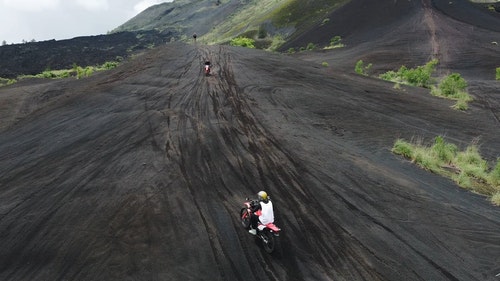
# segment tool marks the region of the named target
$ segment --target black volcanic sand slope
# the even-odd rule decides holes
[[[220,46],[193,46],[173,44],[158,48],[112,71],[79,81],[64,80],[37,85],[26,83],[0,89],[1,103],[10,105],[1,110],[2,130],[0,134],[0,280],[420,280],[496,280],[500,269],[500,209],[491,205],[484,197],[462,190],[450,181],[424,171],[390,153],[395,138],[417,136],[428,139],[444,133],[458,143],[466,144],[479,135],[488,155],[499,155],[499,125],[488,110],[475,107],[470,115],[450,110],[451,102],[431,97],[419,90],[396,91],[387,83],[364,77],[332,74],[312,63],[300,62],[288,57],[253,50]],[[252,236],[241,227],[237,215],[243,199],[263,189],[272,196],[276,210],[276,223],[283,229],[279,250],[273,255],[266,254]],[[208,78],[201,73],[204,60],[213,62],[213,74]]]
[[[500,13],[489,10],[482,6],[473,4],[466,0],[453,1],[437,0],[400,1],[387,0],[377,1],[353,0],[331,13],[328,22],[317,26],[302,36],[288,42],[282,47],[283,51],[293,48],[305,47],[309,43],[315,43],[319,49],[329,45],[333,36],[340,36],[345,47],[329,51],[323,51],[322,58],[333,67],[353,71],[355,63],[361,59],[367,64],[373,63],[372,70],[379,73],[398,69],[403,65],[410,67],[421,65],[434,58],[440,61],[440,74],[443,75],[458,71],[468,79],[480,77],[494,79],[495,70],[500,64],[498,39],[500,35]]]
[[[21,75],[35,75],[48,70],[72,69],[76,65],[84,67],[100,65],[106,62],[113,61],[120,61],[138,52],[149,49],[152,46],[164,45],[168,32],[161,34],[156,31],[139,31],[137,32],[120,32],[107,35],[87,36],[64,40],[52,40],[19,44],[0,46],[0,77],[5,78],[16,78]]]

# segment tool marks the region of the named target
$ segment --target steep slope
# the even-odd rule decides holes
[[[203,42],[211,44],[225,43],[238,36],[257,37],[259,30],[265,30],[265,36],[279,35],[285,38],[296,37],[306,32],[314,25],[319,23],[331,12],[350,0],[250,0],[243,1],[237,0],[206,1],[175,0],[177,1],[152,6],[114,30],[115,32],[122,31],[156,30],[167,33],[172,41],[177,40],[185,41],[190,39],[194,32],[202,38]]]
[[[491,112],[494,119],[500,120],[500,100],[495,79],[495,69],[500,66],[499,45],[495,43],[500,36],[500,13],[489,10],[483,6],[473,4],[466,0],[459,0],[451,2],[436,0],[406,1],[388,1],[372,2],[360,0],[354,0],[332,14],[333,24],[322,27],[308,33],[299,40],[287,43],[283,49],[295,46],[304,46],[311,40],[320,46],[327,43],[333,35],[342,35],[346,47],[329,51],[305,52],[297,53],[295,57],[318,63],[327,62],[334,71],[353,73],[356,62],[361,59],[366,63],[372,63],[371,75],[376,76],[389,70],[396,70],[403,65],[413,67],[424,64],[434,58],[439,60],[438,70],[435,77],[438,81],[445,75],[455,72],[460,74],[467,80],[469,93],[473,95],[477,104]]]
[[[152,6],[139,14],[122,25],[116,28],[113,32],[128,31],[151,30],[158,30],[162,32],[168,33],[172,40],[183,40],[190,39],[194,33],[201,35],[206,33],[219,24],[225,21],[229,16],[233,14],[245,4],[238,0],[216,1],[201,1],[177,0],[173,2],[169,2]]]
[[[0,89],[0,280],[415,280],[496,280],[499,272],[500,209],[491,205],[485,198],[461,189],[450,181],[422,170],[392,154],[389,149],[396,138],[422,137],[425,141],[441,134],[463,147],[479,136],[482,153],[492,161],[500,154],[499,121],[492,105],[498,104],[499,86],[491,79],[475,79],[475,83],[491,90],[466,113],[450,110],[451,102],[430,96],[425,90],[412,88],[396,91],[390,83],[352,74],[348,62],[361,54],[361,46],[343,50],[343,60],[334,52],[306,52],[294,57],[247,49],[222,46],[187,45],[176,43],[161,46],[109,72],[83,80],[27,81]],[[262,189],[267,190],[272,197],[276,208],[276,223],[283,228],[280,252],[269,256],[240,225],[237,216],[242,200]],[[384,15],[405,26],[418,26],[414,32],[421,35],[422,48],[405,49],[415,60],[432,56],[432,34],[420,28],[429,12],[415,5],[416,17],[398,18],[407,8]],[[369,40],[373,54],[402,54],[401,46],[388,44],[383,40]],[[389,34],[382,28],[364,34],[396,41],[408,33],[397,29]],[[202,76],[202,64],[206,59],[213,62],[213,76]],[[338,60],[339,67],[324,68],[317,62],[327,58]],[[497,57],[488,57],[479,49],[477,65],[486,65]],[[431,6],[427,6],[441,24],[452,24]],[[475,35],[480,42],[497,34],[486,30]],[[447,56],[451,65],[455,56]]]
[[[398,33],[404,38],[412,36],[415,28],[426,27],[415,24],[406,27],[408,21],[421,11],[422,6],[433,7],[433,12],[443,14],[467,25],[496,32],[500,31],[498,23],[500,19],[500,13],[490,10],[483,5],[471,3],[467,0],[448,1],[442,0],[390,1],[392,0],[375,1],[353,0],[326,16],[329,20],[318,24],[297,38],[290,40],[281,48],[286,51],[289,47],[304,47],[309,43],[313,43],[322,47],[327,46],[334,35],[342,36],[350,46],[381,39],[379,36],[384,34],[382,30],[389,32],[401,29]],[[404,25],[404,30],[400,24]],[[459,38],[454,38],[457,42]]]
[[[1,175],[1,228],[2,246],[0,277],[4,280],[76,279],[81,280],[165,280],[246,280],[250,277],[263,280],[493,280],[498,270],[500,211],[481,197],[459,189],[453,183],[419,169],[391,154],[389,148],[393,140],[400,135],[431,137],[444,131],[456,141],[467,142],[480,134],[485,147],[494,149],[491,153],[498,155],[498,124],[479,108],[471,116],[449,110],[447,101],[440,101],[414,90],[402,94],[389,89],[385,83],[357,77],[332,76],[306,63],[296,70],[296,62],[281,56],[243,49],[170,45],[161,48],[104,76],[76,82],[56,82],[42,94],[34,87],[20,104],[24,106],[45,102],[44,106],[5,128],[0,135]],[[283,229],[281,254],[268,256],[240,226],[236,216],[241,200],[261,189],[267,190],[275,199],[277,222]],[[200,66],[205,58],[214,61],[214,77],[203,77]],[[0,90],[3,99],[11,93],[7,87]]]

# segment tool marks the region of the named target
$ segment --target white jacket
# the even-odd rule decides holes
[[[260,222],[265,225],[269,223],[273,223],[274,221],[274,216],[273,205],[270,199],[268,202],[269,203],[260,202],[261,208],[261,214],[259,217]]]

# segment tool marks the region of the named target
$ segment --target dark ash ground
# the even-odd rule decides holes
[[[27,81],[0,89],[0,280],[499,280],[500,266],[500,208],[491,205],[485,197],[462,190],[451,181],[422,170],[389,152],[396,138],[421,138],[428,142],[439,134],[462,147],[479,138],[481,153],[493,163],[500,154],[500,83],[494,80],[495,67],[500,67],[499,46],[490,43],[500,39],[500,31],[483,28],[479,22],[486,16],[463,19],[448,13],[440,1],[379,1],[380,14],[369,13],[362,1],[354,0],[342,9],[356,9],[365,19],[363,26],[345,25],[346,49],[312,52],[289,56],[242,48],[170,44],[151,51],[117,69],[83,80]],[[469,83],[469,91],[476,99],[466,112],[451,110],[452,101],[431,97],[427,90],[408,87],[396,91],[391,83],[352,74],[356,60],[363,59],[374,64],[374,71],[425,64],[432,56],[441,59],[439,73],[460,72]],[[269,256],[239,224],[237,216],[242,201],[263,188],[274,198],[278,226],[282,226],[281,251]],[[206,58],[213,62],[213,76],[203,77],[201,66]],[[466,5],[464,1],[453,1],[454,5]],[[321,67],[323,61],[329,62],[330,68]],[[378,27],[365,33],[374,22]]]

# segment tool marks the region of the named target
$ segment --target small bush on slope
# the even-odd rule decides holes
[[[433,72],[435,71],[435,68],[439,61],[435,59],[430,61],[424,66],[419,66],[413,69],[402,66],[397,72],[389,71],[385,73],[380,75],[379,78],[397,83],[401,83],[410,85],[415,86],[429,88],[432,81],[431,77]]]
[[[500,206],[500,158],[497,162],[495,167],[489,172],[487,162],[480,156],[478,148],[475,144],[470,145],[463,151],[459,151],[456,145],[445,142],[442,136],[436,137],[432,146],[426,147],[417,143],[410,143],[400,139],[396,140],[392,150],[393,153],[404,156],[423,168],[430,171],[453,179],[458,185],[474,192],[488,196],[493,204]]]
[[[433,95],[450,99],[456,100],[457,102],[454,106],[455,109],[464,110],[468,109],[467,103],[473,100],[472,98],[465,90],[467,86],[467,82],[457,73],[452,73],[444,78],[437,87],[432,87],[431,92]]]
[[[360,60],[356,63],[355,68],[355,72],[361,75],[363,75],[367,76],[368,74],[368,72],[372,66],[372,64],[371,63],[365,66],[363,60]]]

